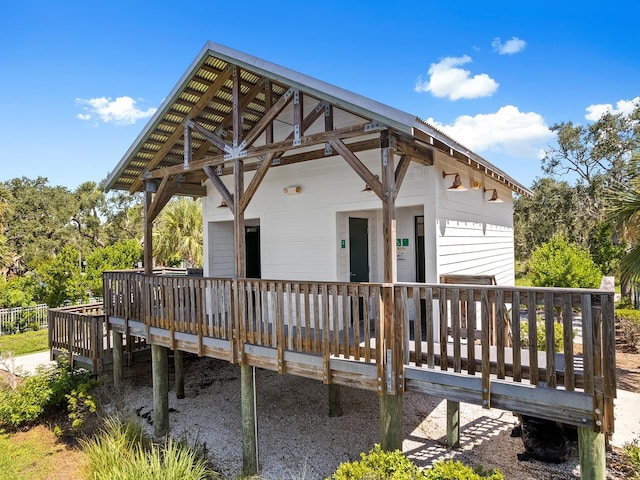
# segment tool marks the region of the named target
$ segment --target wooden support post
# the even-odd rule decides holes
[[[152,234],[152,228],[153,222],[150,216],[150,212],[153,198],[153,194],[156,190],[156,183],[149,181],[145,183],[144,202],[144,257],[143,256],[144,264],[144,273],[151,276],[153,272]]]
[[[383,288],[382,297],[383,307],[382,324],[381,328],[384,332],[383,351],[382,359],[384,364],[383,393],[379,396],[380,406],[380,443],[383,450],[391,450],[402,449],[403,432],[402,417],[402,395],[404,379],[403,370],[402,331],[397,329],[396,314],[393,285],[397,280],[396,249],[396,225],[394,153],[388,131],[383,131],[380,137],[382,188],[383,230],[384,282],[389,285]]]
[[[578,445],[580,461],[580,478],[583,480],[606,480],[606,460],[605,433],[594,432],[592,428],[586,427],[578,427]]]
[[[340,385],[332,383],[328,385],[329,409],[329,417],[338,417],[342,416],[341,391]]]
[[[257,474],[258,455],[257,446],[257,428],[255,386],[254,367],[244,364],[240,366],[241,372],[241,407],[242,429],[243,465],[243,476],[252,476]]]
[[[185,398],[184,387],[184,380],[183,357],[183,352],[179,350],[174,350],[174,362],[175,384],[175,391],[177,399],[181,399]]]
[[[386,451],[402,450],[403,433],[402,414],[402,395],[390,395],[384,394],[379,396],[380,416],[380,440],[381,448]]]
[[[169,430],[168,384],[168,349],[162,346],[153,344],[151,345],[152,361],[153,398],[154,414],[154,436],[158,437],[162,437],[168,434]]]
[[[459,402],[447,400],[447,448],[456,449],[460,448],[460,404]]]
[[[123,333],[112,330],[113,358],[113,378],[114,386],[116,390],[120,389],[122,385],[123,374],[124,370],[123,353]]]

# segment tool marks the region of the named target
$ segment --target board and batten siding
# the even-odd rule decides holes
[[[260,224],[261,248],[261,272],[263,278],[278,280],[349,281],[349,247],[348,217],[368,218],[369,223],[369,253],[370,281],[382,281],[382,203],[375,194],[363,193],[364,183],[342,158],[331,157],[317,161],[272,168],[265,177],[245,213],[247,224]],[[411,164],[397,199],[397,237],[410,239],[404,257],[398,260],[398,281],[409,282],[416,281],[415,230],[415,216],[425,216],[425,234],[426,282],[435,282],[441,273],[494,274],[501,284],[513,283],[513,245],[511,196],[509,191],[498,190],[505,200],[504,204],[489,204],[481,201],[482,190],[457,193],[446,192],[442,175],[442,165],[426,166]],[[204,203],[205,253],[205,275],[233,275],[233,245],[232,214],[228,208],[217,208],[222,198],[211,184],[207,182],[208,194]],[[357,155],[375,174],[380,175],[380,153],[373,151]],[[301,186],[301,192],[296,195],[285,195],[282,188],[293,185]],[[232,192],[232,178],[224,176],[223,180]],[[254,172],[248,172],[245,177],[245,186],[250,182]]]
[[[441,187],[438,195],[436,228],[438,267],[438,276],[445,274],[493,275],[499,285],[514,285],[513,201],[511,191],[471,170],[467,171],[458,168],[462,182],[469,190],[462,192],[448,191],[447,187],[451,185],[454,177],[440,178]],[[502,203],[487,202],[493,191],[484,192],[482,188],[497,189]],[[475,189],[471,188],[473,180],[479,182],[481,186]],[[436,166],[440,173],[446,168],[439,162]],[[457,171],[449,167],[449,171]]]

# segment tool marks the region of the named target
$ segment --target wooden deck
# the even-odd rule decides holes
[[[503,287],[479,285],[365,284],[330,282],[303,282],[146,275],[136,272],[105,272],[104,320],[90,320],[99,327],[54,323],[50,334],[52,347],[67,348],[69,338],[96,338],[95,343],[105,344],[96,331],[106,332],[107,327],[130,337],[130,345],[155,344],[173,349],[332,383],[397,395],[409,389],[452,400],[509,410],[609,433],[613,432],[613,400],[616,394],[613,294],[606,291]],[[554,351],[553,331],[556,320],[564,324],[564,351]],[[576,356],[572,323],[579,317],[583,355]],[[385,325],[385,303],[392,297],[394,325]],[[519,323],[509,319],[526,319],[529,346],[525,349]],[[541,324],[547,333],[544,352],[537,343],[537,329]],[[88,356],[96,356],[92,347],[84,347]],[[76,318],[86,317],[88,312],[75,311]]]

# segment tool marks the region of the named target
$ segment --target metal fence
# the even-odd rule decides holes
[[[40,304],[33,307],[20,307],[0,309],[0,335],[12,334],[30,330],[45,328],[48,326],[48,306],[45,304]]]

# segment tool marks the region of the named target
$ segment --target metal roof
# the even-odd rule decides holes
[[[249,131],[265,114],[265,92],[259,90],[263,77],[270,80],[273,103],[291,87],[298,89],[305,94],[330,103],[346,111],[384,124],[427,145],[434,147],[460,162],[473,168],[507,186],[516,193],[530,195],[531,191],[483,158],[416,116],[306,75],[213,42],[207,42],[198,55],[105,181],[105,189],[141,190],[143,177],[146,171],[181,165],[184,156],[183,127],[185,119],[197,119],[198,123],[212,132],[228,127],[233,101],[230,68],[234,66],[241,68],[241,92],[247,99],[243,107],[243,131]],[[192,144],[193,152],[202,149],[200,156],[206,154],[209,147],[204,138],[196,135]]]

